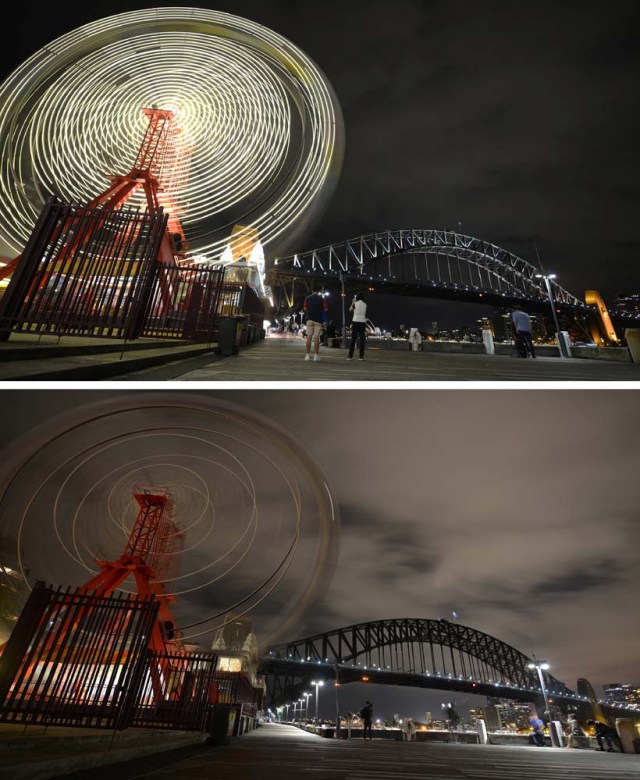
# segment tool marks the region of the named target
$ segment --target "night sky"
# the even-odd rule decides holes
[[[195,391],[254,410],[288,431],[317,462],[332,487],[341,517],[339,558],[328,591],[284,641],[364,621],[391,618],[449,618],[458,612],[460,623],[497,637],[527,654],[548,659],[553,675],[575,689],[577,677],[587,677],[596,687],[611,682],[638,683],[637,652],[640,628],[632,613],[640,592],[637,534],[637,475],[640,408],[635,390],[550,391],[544,390],[306,390]],[[8,448],[0,459],[5,469],[17,438],[53,415],[110,395],[116,391],[5,391],[0,414],[0,443]],[[446,694],[374,689],[370,694],[380,707],[420,717]],[[456,696],[461,707],[469,706],[474,697]],[[354,690],[352,708],[365,693]]]
[[[378,230],[402,228],[452,228],[492,242],[536,263],[535,240],[545,271],[558,273],[558,283],[581,298],[588,287],[600,290],[609,304],[618,293],[639,293],[637,214],[638,210],[638,167],[637,156],[639,55],[636,2],[579,0],[504,3],[500,0],[349,0],[241,0],[199,5],[247,17],[281,33],[309,54],[330,78],[342,106],[346,127],[346,155],[342,176],[324,216],[300,250]],[[96,0],[71,13],[49,3],[26,0],[12,8],[14,21],[1,52],[0,72],[6,74],[45,43],[79,25],[115,13],[155,6],[159,3]],[[390,318],[412,319],[425,327],[445,309],[442,304],[408,302]]]

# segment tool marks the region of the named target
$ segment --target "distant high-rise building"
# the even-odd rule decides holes
[[[501,726],[499,728],[515,730],[528,728],[531,714],[531,704],[527,703],[519,703],[508,699],[504,699],[496,697],[487,697],[488,707],[492,706],[498,708]]]
[[[613,683],[603,686],[606,701],[610,704],[638,708],[640,709],[640,685]]]
[[[614,313],[623,314],[635,314],[640,315],[640,294],[631,294],[629,295],[619,295],[615,300],[612,308]]]

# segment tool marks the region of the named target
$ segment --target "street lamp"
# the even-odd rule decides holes
[[[308,720],[308,702],[309,698],[313,695],[311,692],[304,692],[303,695],[305,698],[305,720]]]
[[[545,661],[540,661],[534,659],[534,661],[528,664],[528,668],[532,670],[536,668],[544,701],[545,709],[545,714],[547,715],[549,723],[549,730],[552,743],[555,747],[559,747],[551,722],[551,714],[547,692],[544,680],[543,671],[549,669],[549,664]]]
[[[318,698],[319,700],[318,691],[319,687],[324,685],[324,681],[312,681],[311,684],[315,686],[315,716],[316,722],[318,719]]]
[[[339,279],[341,283],[342,314],[342,348],[346,350],[346,312],[345,314],[346,299],[345,286],[344,275],[342,271],[339,274]]]
[[[550,303],[555,325],[559,348],[561,357],[565,358],[570,356],[566,352],[566,346],[563,341],[561,334],[559,322],[557,315],[554,298],[550,281],[556,278],[556,274],[536,274],[536,278],[543,279],[546,287],[548,298]]]

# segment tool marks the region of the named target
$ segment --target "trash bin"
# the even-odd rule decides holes
[[[625,329],[625,337],[627,344],[633,363],[640,363],[640,329],[636,328]]]
[[[238,323],[235,317],[227,316],[220,316],[217,318],[218,330],[218,345],[215,353],[225,356],[235,355],[238,353],[237,340],[237,333]]]
[[[211,735],[207,738],[206,743],[211,745],[225,745],[229,743],[229,739],[228,734],[230,709],[227,707],[214,706],[211,711],[210,728],[209,733]]]

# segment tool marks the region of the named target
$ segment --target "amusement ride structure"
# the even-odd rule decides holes
[[[134,577],[137,597],[144,599],[156,598],[159,604],[158,615],[150,636],[148,647],[158,653],[179,649],[176,634],[176,624],[170,605],[175,601],[175,597],[166,594],[163,582],[168,576],[184,543],[184,536],[173,521],[174,499],[169,490],[156,488],[136,488],[133,495],[139,506],[139,511],[122,555],[115,561],[95,561],[102,571],[80,588],[79,593],[91,593],[103,597],[110,596],[125,580]]]
[[[68,236],[68,240],[57,247],[56,255],[52,259],[57,267],[86,251],[90,242],[97,230],[104,226],[110,212],[119,209],[139,190],[143,191],[148,214],[160,214],[168,201],[167,218],[157,256],[160,265],[172,266],[185,261],[186,238],[178,215],[178,209],[167,182],[175,177],[179,162],[184,165],[185,155],[178,142],[180,130],[176,125],[174,111],[155,108],[143,108],[142,113],[149,121],[131,170],[127,174],[113,176],[111,185],[89,202],[86,207],[90,216],[88,223],[78,230],[79,216],[72,217],[60,230]],[[11,276],[20,262],[21,254],[0,268],[0,279]],[[46,283],[46,279],[40,282],[41,287]]]

